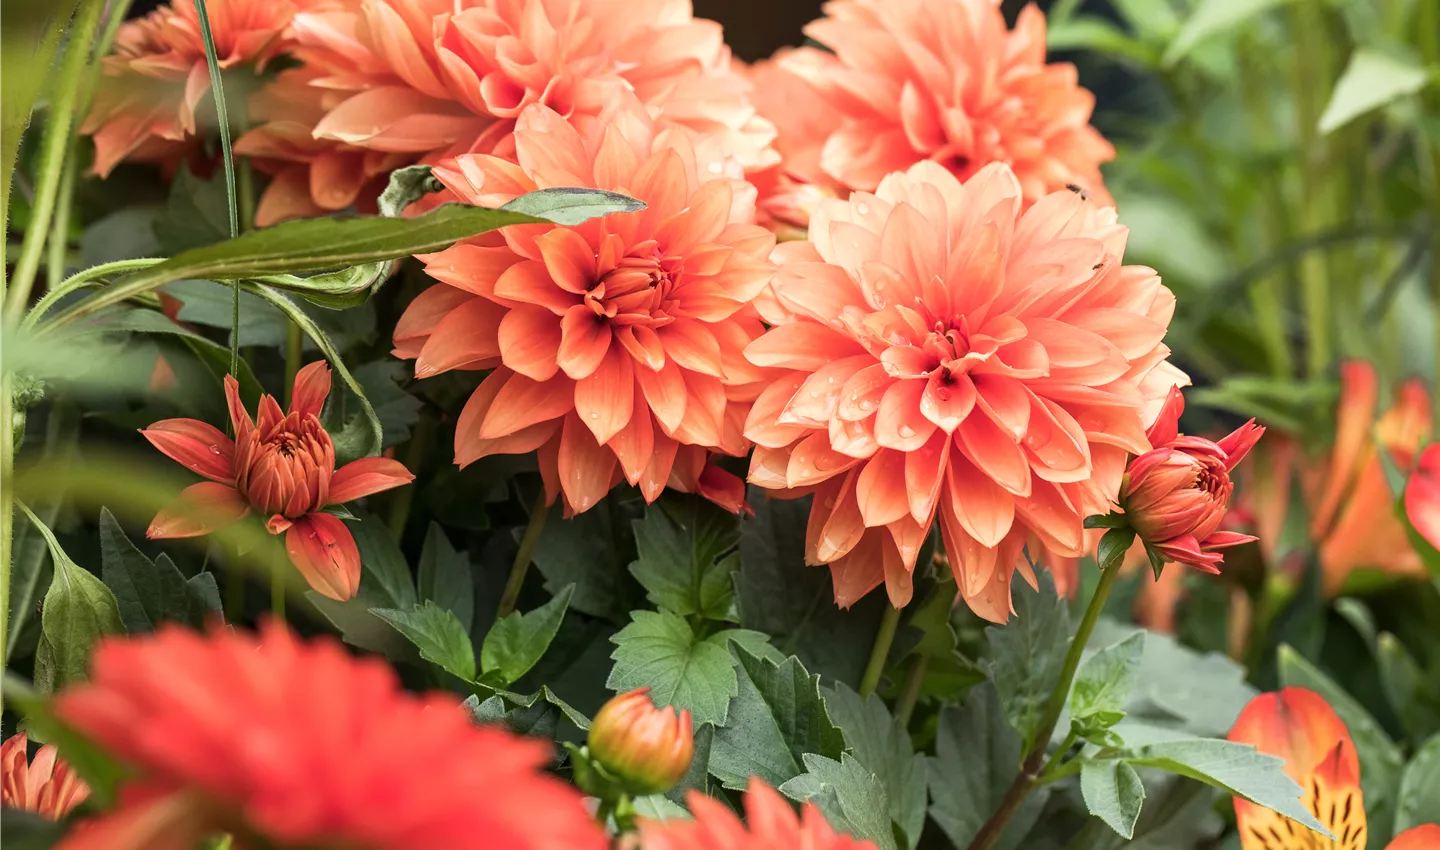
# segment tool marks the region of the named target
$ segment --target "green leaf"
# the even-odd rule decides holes
[[[697,495],[667,496],[646,508],[645,517],[632,523],[639,557],[630,567],[630,571],[646,590],[650,601],[661,608],[682,616],[697,615],[709,620],[736,620],[732,575],[739,565],[739,553],[726,554],[734,549],[740,537],[737,519]]]
[[[401,217],[405,209],[428,194],[440,191],[444,188],[438,179],[433,176],[432,167],[428,165],[414,165],[395,169],[390,173],[386,188],[378,198],[377,205],[379,212],[382,216],[394,218]]]
[[[687,820],[691,818],[690,813],[681,805],[660,794],[654,794],[633,799],[633,805],[637,813],[642,817],[652,821],[681,820]]]
[[[1126,839],[1132,838],[1145,796],[1145,791],[1138,774],[1130,765],[1118,759],[1086,760],[1081,767],[1081,790],[1088,810]]]
[[[358,509],[353,511],[360,521],[345,523],[355,539],[361,559],[362,571],[359,597],[368,606],[406,610],[416,605],[417,597],[409,567],[401,550],[382,521],[368,512]]]
[[[1158,48],[1133,37],[1108,21],[1094,16],[1087,15],[1076,17],[1057,25],[1047,26],[1046,41],[1050,51],[1093,51],[1113,57],[1127,60],[1142,67],[1151,68],[1159,64],[1160,56]],[[1157,0],[1149,0],[1156,5],[1163,5]]]
[[[3,820],[0,820],[0,840],[8,850],[50,850],[59,844],[66,831],[65,826],[46,817],[24,810],[7,808],[3,809]]]
[[[691,711],[695,724],[726,722],[730,700],[736,693],[736,676],[723,635],[699,640],[685,619],[666,612],[634,611],[631,623],[610,638],[617,646],[611,657],[615,662],[606,685],[613,691],[626,691],[641,687],[651,687],[650,696],[657,706],[673,705]]]
[[[189,591],[200,604],[204,610],[207,618],[213,618],[222,616],[222,605],[217,584],[214,573],[208,572],[202,572],[186,580],[186,584]],[[173,563],[163,554],[156,559],[157,564],[164,562],[173,568]]]
[[[418,572],[418,593],[421,598],[433,601],[452,612],[468,634],[471,629],[474,617],[474,587],[471,563],[467,553],[455,551],[440,525],[431,521],[420,556]]]
[[[42,535],[29,522],[18,522],[14,528],[12,567],[9,632],[5,646],[7,656],[13,654],[22,629],[35,611],[37,594],[51,581],[52,570],[48,547]],[[43,506],[39,508],[44,521],[53,522],[59,510]]]
[[[1251,18],[1287,0],[1201,0],[1169,44],[1163,56],[1163,64],[1168,67],[1174,65],[1186,56],[1200,43],[1216,35],[1237,27]]]
[[[1376,642],[1376,660],[1380,682],[1390,705],[1413,740],[1421,740],[1440,730],[1440,683],[1427,678],[1417,662],[1401,642],[1390,632],[1381,632]]]
[[[423,402],[403,389],[399,384],[407,375],[407,365],[399,361],[391,359],[372,362],[356,367],[352,373],[374,408],[383,432],[382,449],[398,445],[410,439],[412,428],[419,420]]]
[[[229,237],[228,205],[226,184],[223,173],[216,172],[209,180],[196,176],[187,166],[180,169],[171,184],[166,207],[153,222],[154,234],[163,255],[173,255],[191,249],[225,240]]]
[[[1195,779],[1275,811],[1329,837],[1334,838],[1300,801],[1304,790],[1283,771],[1284,759],[1260,752],[1251,745],[1216,739],[1189,739],[1161,742],[1130,750],[1124,757],[1130,764],[1153,767]]]
[[[1047,571],[1036,571],[1040,590],[1031,590],[1017,572],[1012,585],[1012,596],[1015,614],[1005,626],[991,626],[985,630],[990,649],[984,668],[996,687],[1007,717],[1021,739],[1022,749],[1028,750],[1038,732],[1047,701],[1059,677],[1070,636],[1069,614],[1066,601],[1057,595],[1053,581]]]
[[[517,680],[532,668],[545,653],[560,628],[573,593],[573,587],[568,587],[548,602],[528,613],[512,612],[493,625],[482,644],[481,665],[484,682],[505,686]]]
[[[1112,514],[1094,515],[1085,518],[1083,524],[1086,529],[1095,529],[1099,528],[1110,529],[1124,528],[1128,527],[1128,517],[1123,514]]]
[[[1093,654],[1080,665],[1073,684],[1069,699],[1071,722],[1082,728],[1092,724],[1108,729],[1123,716],[1144,648],[1144,632],[1137,632],[1124,640]]]
[[[695,789],[708,796],[719,796],[718,787],[711,780],[709,766],[714,737],[715,727],[710,724],[704,724],[695,730],[692,762],[685,775],[676,786],[664,795],[673,802],[684,806],[687,792]]]
[[[545,587],[552,595],[571,584],[575,588],[571,606],[582,613],[619,622],[626,620],[632,605],[632,597],[638,598],[633,581],[627,573],[620,552],[625,534],[616,532],[624,525],[612,519],[613,500],[607,499],[591,510],[566,520],[558,504],[551,508],[544,531],[534,551],[533,561],[546,579]]]
[[[875,694],[863,699],[843,683],[821,690],[831,720],[842,730],[848,749],[861,764],[878,778],[887,795],[890,817],[903,835],[906,846],[913,849],[918,843],[925,819],[926,797],[926,773],[924,756],[914,751],[910,736],[904,725],[892,718],[884,702]]]
[[[52,582],[44,598],[41,616],[41,638],[36,657],[36,683],[43,691],[50,692],[87,678],[89,656],[96,642],[104,635],[126,633],[115,597],[101,580],[72,561],[46,526],[22,503],[19,507],[45,539],[50,551],[54,570]]]
[[[399,631],[374,613],[364,600],[358,597],[344,602],[340,602],[321,595],[313,590],[306,590],[305,597],[340,634],[345,643],[367,651],[379,654],[395,662],[418,664],[421,659],[414,644],[401,635]]]
[[[436,664],[448,672],[468,682],[476,678],[476,664],[469,634],[452,612],[427,600],[423,605],[404,610],[372,608],[370,613],[390,624],[417,647],[422,658]]]
[[[51,323],[63,324],[177,280],[196,278],[218,280],[253,279],[273,275],[329,271],[438,251],[458,241],[510,225],[544,222],[548,219],[515,211],[447,204],[414,218],[391,218],[380,216],[329,217],[296,219],[246,233],[234,239],[185,252],[114,283],[56,316]],[[516,208],[532,208],[554,217],[555,222],[573,225],[596,215],[644,209],[639,201],[599,190],[550,189],[534,200],[523,196],[511,202]]]
[[[198,629],[203,627],[209,610],[204,600],[167,557],[151,561],[131,542],[108,509],[102,508],[99,522],[102,559],[102,579],[114,594],[120,615],[127,631],[132,634],[152,631],[165,621],[176,621]]]
[[[1288,645],[1282,645],[1277,652],[1279,677],[1282,686],[1299,686],[1314,691],[1329,703],[1348,729],[1353,740],[1360,765],[1360,782],[1366,805],[1370,828],[1373,834],[1384,835],[1393,822],[1395,814],[1395,790],[1399,785],[1403,763],[1401,751],[1371,714],[1340,686],[1306,660]]]
[[[1137,532],[1127,526],[1110,528],[1101,538],[1098,549],[1098,564],[1101,570],[1112,569],[1118,569],[1123,563],[1125,557],[1135,540]]]
[[[589,730],[590,720],[546,687],[527,695],[500,690],[483,701],[473,695],[463,703],[470,710],[476,722],[487,723],[503,722],[518,734],[554,739],[559,731],[559,722],[562,717],[582,732]]]
[[[807,752],[835,759],[845,750],[845,736],[830,718],[817,681],[794,656],[777,663],[738,649],[732,650],[738,663],[739,681],[728,707],[728,720],[716,729],[710,757],[709,771],[727,788],[743,789],[755,774],[776,788],[805,771],[802,758]]]
[[[885,786],[879,778],[856,759],[844,753],[839,761],[808,753],[803,756],[806,772],[785,782],[778,790],[798,802],[814,802],[836,831],[874,842],[880,850],[896,850],[896,841],[891,827],[890,808]]]
[[[946,707],[939,715],[936,736],[936,756],[927,760],[927,774],[931,803],[929,812],[955,848],[967,848],[1004,797],[1019,771],[1022,750],[1018,736],[1008,724],[993,683],[987,682],[972,688],[963,708]],[[1016,850],[1034,825],[1050,793],[1050,786],[1041,786],[1029,795],[1017,810],[995,846],[996,850]]]
[[[1440,735],[1436,735],[1424,743],[1416,752],[1405,769],[1400,782],[1393,833],[1398,834],[1410,828],[1424,824],[1440,822]]]
[[[109,311],[75,330],[85,333],[130,333],[174,337],[184,342],[215,378],[217,385],[230,370],[228,347],[192,331],[154,310],[136,307]],[[255,399],[261,394],[262,389],[248,363],[240,361],[237,376],[243,399]],[[208,282],[191,281],[223,295],[227,328],[229,324],[229,291]],[[249,335],[251,326],[246,324],[247,344],[252,344]],[[181,314],[187,309],[182,307]]]
[[[1344,71],[1338,80],[1318,124],[1320,134],[1333,132],[1358,117],[1402,97],[1417,93],[1434,79],[1435,71],[1427,68],[1411,57],[1397,51],[1361,46],[1354,50]]]

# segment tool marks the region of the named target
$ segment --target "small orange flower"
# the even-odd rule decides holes
[[[742,456],[748,447],[740,431],[746,408],[762,385],[763,372],[746,361],[742,351],[763,329],[749,305],[772,276],[773,234],[753,224],[755,190],[719,169],[705,169],[688,132],[655,126],[639,102],[625,96],[584,133],[546,106],[533,106],[520,117],[515,131],[518,165],[496,156],[464,155],[434,174],[466,202],[493,207],[536,188],[567,186],[616,190],[646,202],[644,211],[612,215],[576,226],[517,226],[420,258],[438,282],[413,301],[394,329],[395,355],[415,359],[420,379],[453,369],[492,369],[457,418],[455,459],[462,467],[486,455],[537,452],[549,499],[563,496],[567,513],[588,511],[621,479],[637,486],[651,502],[667,487],[701,494],[734,512],[744,505],[743,481],[706,461],[709,451]]]
[[[28,759],[28,737],[23,732],[13,736],[0,745],[0,801],[4,807],[31,812],[53,821],[58,821],[89,797],[90,789],[65,760],[58,757],[55,745],[49,744],[40,747],[33,759]]]
[[[833,0],[824,5],[825,16],[805,27],[805,34],[833,52],[807,47],[778,55],[776,65],[800,81],[788,81],[767,70],[765,77],[793,94],[757,97],[757,106],[780,130],[777,149],[804,154],[784,165],[791,175],[805,182],[840,189],[873,191],[886,175],[925,160],[937,162],[964,180],[991,163],[1008,163],[1019,182],[1026,204],[1074,183],[1103,204],[1110,204],[1098,166],[1114,157],[1114,149],[1088,122],[1095,102],[1092,93],[1078,86],[1073,64],[1046,64],[1044,13],[1032,5],[1022,10],[1013,30],[1008,30],[998,0]],[[819,103],[796,107],[800,97]]]
[[[331,388],[330,370],[322,360],[302,368],[296,375],[289,413],[283,412],[273,396],[262,395],[257,420],[252,420],[240,401],[238,384],[232,376],[225,377],[225,390],[236,439],[232,440],[210,424],[190,419],[172,419],[156,422],[140,432],[161,452],[209,480],[189,486],[181,494],[179,506],[160,511],[146,532],[151,539],[197,537],[236,522],[253,510],[267,517],[266,528],[272,534],[285,534],[288,556],[313,589],[341,602],[356,595],[360,577],[360,559],[353,537],[340,519],[322,509],[411,482],[414,477],[400,462],[384,457],[362,458],[335,470],[334,442],[317,419]],[[202,509],[206,518],[193,517],[196,508]]]
[[[650,689],[646,687],[618,695],[607,702],[594,717],[588,736],[590,755],[616,777],[632,787],[632,793],[640,795],[662,793],[675,786],[685,775],[693,759],[694,741],[690,711],[683,709],[678,712],[671,708],[657,708],[648,695]]]
[[[638,850],[875,850],[875,843],[836,832],[813,803],[804,803],[798,817],[790,803],[758,777],[752,777],[744,796],[745,822],[721,802],[697,792],[686,795],[694,820],[674,819],[661,822],[640,820]]]
[[[1007,166],[991,165],[965,182],[933,162],[885,178],[878,190],[824,203],[810,222],[808,242],[783,242],[774,253],[780,265],[770,296],[756,303],[774,327],[745,350],[752,364],[789,372],[758,395],[746,422],[745,435],[756,443],[749,481],[794,496],[815,492],[807,537],[807,564],[830,564],[839,605],[848,606],[882,583],[897,607],[910,601],[914,561],[936,517],[963,597],[976,614],[1001,623],[1009,616],[1011,575],[1031,568],[1021,554],[1028,543],[1032,558],[1078,557],[1084,552],[1083,518],[1107,511],[1118,495],[1127,457],[1151,449],[1145,432],[1171,387],[1189,380],[1166,361],[1169,351],[1163,342],[1175,299],[1149,268],[1121,265],[1126,232],[1112,210],[1065,189],[1024,209],[1021,186]]]
[[[1222,529],[1234,487],[1229,474],[1265,432],[1252,420],[1217,442],[1203,438],[1178,434],[1178,420],[1185,404],[1178,386],[1170,394],[1157,422],[1146,432],[1153,449],[1133,459],[1128,466],[1119,502],[1128,522],[1149,549],[1167,561],[1175,561],[1216,574],[1224,557],[1216,550],[1255,541],[1256,537]]]
[[[461,850],[502,847],[512,850],[605,850],[607,838],[586,813],[580,792],[543,772],[552,757],[549,743],[518,737],[498,727],[477,727],[452,694],[415,695],[403,689],[392,670],[378,659],[354,657],[334,639],[300,640],[283,623],[265,623],[258,634],[221,628],[206,635],[168,625],[143,638],[104,638],[93,655],[91,680],[59,694],[56,714],[130,767],[133,777],[120,787],[120,805],[69,834],[62,850],[188,850],[213,832],[253,835],[266,847],[363,847],[372,850]]]

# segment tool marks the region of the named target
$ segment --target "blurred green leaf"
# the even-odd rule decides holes
[[[1321,134],[1331,133],[1358,117],[1402,97],[1416,93],[1435,79],[1438,69],[1428,69],[1409,56],[1397,51],[1361,46],[1353,52],[1345,69],[1341,75],[1318,122],[1318,129]]]
[[[103,807],[114,802],[117,785],[126,777],[127,770],[104,750],[55,716],[51,708],[51,702],[13,674],[6,672],[3,679],[3,691],[7,708],[16,711],[25,718],[25,725],[31,739],[51,743],[91,788],[91,800]]]
[[[567,586],[562,592],[540,607],[526,613],[512,612],[493,625],[483,643],[481,657],[482,680],[489,684],[504,686],[519,679],[534,666],[545,653],[559,630],[573,593],[573,586]]]
[[[1107,21],[1093,16],[1082,16],[1057,24],[1047,26],[1047,46],[1050,51],[1093,51],[1100,54],[1128,60],[1142,67],[1156,67],[1160,59],[1159,51],[1126,33]]]
[[[1399,788],[1393,833],[1398,834],[1417,825],[1440,822],[1440,734],[1428,740],[1417,750],[1404,770]]]
[[[1405,646],[1392,633],[1382,632],[1377,641],[1376,659],[1380,680],[1388,701],[1412,740],[1421,740],[1440,731],[1440,683],[1432,676],[1428,678]]]
[[[20,509],[46,540],[54,568],[54,576],[44,599],[41,616],[42,635],[35,662],[37,687],[46,692],[52,692],[67,685],[87,678],[89,657],[96,642],[104,635],[126,633],[115,597],[101,580],[72,561],[47,527],[22,503]]]
[[[1176,64],[1204,41],[1238,26],[1255,16],[1290,0],[1200,0],[1166,49],[1163,58],[1163,64],[1168,67]]]
[[[1126,839],[1132,839],[1145,797],[1145,790],[1139,776],[1132,766],[1119,759],[1086,760],[1081,767],[1081,789],[1087,809]]]

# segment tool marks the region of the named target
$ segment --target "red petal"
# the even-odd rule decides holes
[[[317,512],[298,518],[286,533],[286,550],[292,562],[313,589],[325,596],[340,601],[355,597],[360,582],[361,564],[357,546],[351,533],[341,520],[333,515]]]
[[[239,396],[239,387],[238,382],[232,375],[226,375],[223,381],[228,410],[234,427],[236,439],[243,439],[254,429],[254,423],[246,410]]]
[[[193,471],[214,481],[232,483],[234,479],[233,464],[235,443],[218,429],[203,422],[191,419],[170,419],[157,422],[140,432],[161,452]]]
[[[1404,498],[1405,511],[1410,523],[1419,534],[1434,547],[1440,548],[1440,443],[1428,447],[1421,453],[1416,469],[1406,484]]]
[[[249,512],[249,506],[232,486],[214,482],[201,482],[183,489],[175,502],[159,512],[146,532],[147,539],[187,538],[205,535],[238,521]]]
[[[1170,390],[1155,421],[1149,428],[1146,434],[1152,448],[1160,448],[1166,446],[1178,437],[1178,421],[1184,410],[1184,398],[1179,386],[1174,386]]]
[[[413,482],[415,476],[399,461],[383,457],[369,457],[354,461],[335,471],[331,480],[329,491],[329,504],[339,504]]]
[[[307,365],[298,371],[294,380],[290,412],[319,416],[331,388],[331,376],[329,366],[322,360]]]

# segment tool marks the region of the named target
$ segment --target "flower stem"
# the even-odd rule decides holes
[[[284,399],[287,411],[292,401],[294,380],[301,366],[303,341],[302,328],[293,322],[288,322],[287,327],[285,363]]]
[[[859,696],[865,698],[875,693],[884,670],[886,661],[896,633],[901,613],[900,609],[888,604],[878,628],[870,657],[859,688]]]
[[[429,450],[429,443],[434,433],[436,420],[430,416],[421,416],[414,427],[403,461],[407,469],[418,476],[418,470],[422,469],[426,455]],[[416,486],[395,489],[390,506],[388,525],[391,534],[397,541],[401,539],[407,524]]]
[[[1051,765],[1045,762],[1046,748],[1067,700],[1072,682],[1085,647],[1119,573],[1123,559],[1117,558],[1113,565],[1102,571],[1098,585],[1068,650],[1061,674],[1048,700],[1042,722],[1033,742],[1022,760],[1019,772],[996,810],[970,843],[968,850],[990,850],[1000,838],[1008,822]],[[1073,744],[1072,738],[1064,749]]]
[[[548,514],[546,491],[542,484],[530,514],[529,520],[521,540],[507,580],[497,612],[496,619],[499,620],[514,611],[530,565],[535,547],[537,545]]]
[[[0,483],[0,544],[0,658],[6,658],[9,614],[13,533],[13,493],[14,427],[15,409],[13,393],[13,376],[8,372],[0,372]]]
[[[916,705],[922,688],[928,666],[928,657],[922,654],[917,654],[912,660],[903,683],[895,708],[895,716],[903,728],[907,727]]]
[[[270,590],[271,596],[271,613],[282,624],[286,621],[286,579],[283,565],[278,563],[272,566]]]

